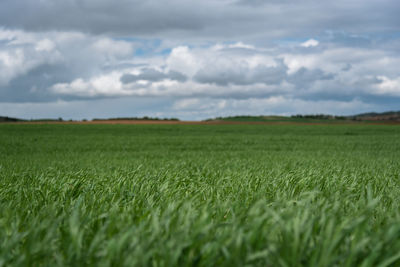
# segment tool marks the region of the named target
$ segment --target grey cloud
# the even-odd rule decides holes
[[[288,81],[293,84],[294,84],[298,87],[301,87],[308,86],[312,83],[319,80],[330,80],[334,79],[334,74],[330,73],[326,73],[319,69],[316,69],[310,70],[306,68],[302,67],[296,72],[295,73],[288,76]]]
[[[247,6],[258,7],[266,5],[275,4],[285,4],[290,3],[290,0],[239,0],[234,3],[237,5]]]
[[[345,90],[336,86],[331,86],[330,84],[326,84],[325,90],[318,91],[314,92],[311,91],[299,92],[295,95],[296,99],[300,99],[310,101],[351,101],[356,99],[365,103],[374,105],[379,106],[384,109],[389,106],[394,107],[395,111],[399,109],[398,104],[400,100],[400,97],[389,96],[383,95],[372,95],[365,92],[361,90],[357,87],[350,87]]]
[[[202,69],[197,72],[193,78],[196,81],[200,83],[210,84],[214,84],[222,86],[227,86],[231,84],[236,85],[248,85],[260,83],[274,85],[281,83],[286,77],[287,66],[283,64],[282,60],[277,62],[280,63],[275,67],[269,67],[260,65],[252,69],[248,68],[241,67],[229,69],[220,69],[208,68]]]
[[[144,80],[152,82],[156,82],[161,81],[167,79],[173,80],[181,82],[185,82],[188,78],[183,74],[179,72],[175,71],[169,71],[168,73],[164,73],[154,69],[145,68],[147,69],[143,69],[141,73],[137,75],[129,74],[124,74],[120,79],[121,83],[127,84],[135,82],[140,80]]]
[[[131,68],[145,67],[149,64],[139,63],[141,64],[127,63],[117,63],[115,64],[102,66],[101,69],[106,72],[116,70],[122,70],[120,71]]]
[[[198,71],[193,78],[197,82],[205,84],[215,84],[220,86],[239,85],[249,85],[256,84],[277,85],[284,81],[287,81],[295,85],[296,87],[301,88],[308,86],[312,83],[319,80],[330,80],[334,79],[334,74],[324,72],[320,69],[313,69],[311,70],[303,67],[301,68],[293,74],[287,75],[288,68],[280,59],[276,67],[258,66],[252,69],[240,67],[229,69],[222,69],[206,68]]]
[[[378,95],[371,93],[373,91],[373,87],[383,82],[382,80],[375,76],[359,77],[352,77],[353,81],[345,81],[338,79],[339,73],[333,76],[335,77],[332,79],[322,80],[322,83],[314,84],[311,83],[303,85],[300,83],[297,84],[298,89],[302,89],[294,91],[294,96],[299,99],[314,101],[322,100],[327,101],[331,100],[336,101],[350,101],[356,99],[369,104],[375,104],[384,106],[385,104],[390,105],[397,103],[399,103],[400,97],[388,95]]]
[[[124,0],[115,2],[111,1],[87,0],[78,1],[70,0],[41,1],[31,0],[14,1],[10,0],[3,0],[0,6],[0,25],[12,28],[21,28],[34,31],[47,31],[55,30],[88,32],[98,34],[106,33],[131,34],[151,34],[167,30],[195,30],[204,26],[201,18],[206,15],[201,13],[201,9],[191,10],[189,4],[179,1],[171,4],[167,2],[151,1]],[[18,15],[18,19],[14,18]]]
[[[57,97],[47,92],[47,88],[54,82],[63,81],[67,82],[73,77],[65,66],[57,66],[45,64],[37,67],[18,77],[12,80],[6,85],[0,87],[0,99],[4,102],[34,102],[41,101],[39,102],[54,101]]]
[[[187,79],[187,77],[183,74],[179,72],[175,71],[171,71],[167,73],[167,78],[171,79],[172,80],[180,81],[181,82],[185,82]]]
[[[59,64],[55,65],[47,64],[42,64],[24,74],[21,75],[13,79],[7,84],[0,87],[0,102],[19,103],[32,102],[30,103],[39,102],[53,102],[61,99],[67,101],[89,99],[94,99],[103,98],[99,96],[84,97],[71,94],[72,95],[62,95],[55,94],[48,90],[48,88],[57,83],[66,83],[73,80],[80,75],[84,77],[88,75],[86,74],[77,72],[70,69],[69,66]]]
[[[34,0],[2,0],[0,4],[0,24],[8,28],[21,28],[31,31],[51,31],[55,30],[88,32],[98,34],[110,34],[116,36],[161,36],[173,39],[198,38],[228,39],[258,36],[271,37],[299,36],[303,37],[318,34],[328,29],[352,32],[398,32],[400,28],[400,18],[397,13],[400,8],[400,2],[396,0],[373,1],[347,0],[328,1],[304,0],[296,2],[271,0],[267,1],[255,0],[241,0],[239,6],[226,1],[205,0],[201,1],[188,1],[180,0],[162,1],[150,0],[146,1],[130,0],[117,1],[93,0],[74,1],[70,0],[40,1]]]
[[[352,66],[350,63],[346,63],[345,65],[341,70],[346,72],[347,71],[351,70]]]

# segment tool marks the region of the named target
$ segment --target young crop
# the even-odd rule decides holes
[[[0,125],[0,266],[230,266],[398,266],[400,262],[400,132],[398,126],[368,125],[162,125]]]

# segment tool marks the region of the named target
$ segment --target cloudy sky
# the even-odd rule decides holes
[[[0,0],[0,115],[27,118],[59,117],[77,119],[101,117],[138,116],[176,117],[187,120],[196,120],[219,116],[277,114],[281,115],[326,113],[342,115],[373,111],[400,110],[400,0],[344,0],[328,1],[306,0],[140,0]]]

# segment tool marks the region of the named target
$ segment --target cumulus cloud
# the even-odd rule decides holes
[[[140,74],[130,74],[128,73],[121,76],[120,80],[123,84],[127,84],[139,81],[141,81],[158,82],[166,79],[173,80],[181,82],[185,82],[188,78],[183,74],[179,72],[175,71],[170,71],[166,73],[154,69],[144,68],[146,69],[142,69]]]
[[[301,46],[306,47],[314,47],[319,45],[319,41],[318,41],[314,39],[310,39],[305,42],[301,43]]]
[[[54,50],[55,46],[54,42],[46,38],[47,39],[45,39],[38,41],[35,47],[35,50],[41,52],[41,51],[50,52],[53,50]]]
[[[378,95],[388,95],[393,96],[400,97],[400,77],[397,77],[393,79],[391,79],[385,76],[378,76],[377,79],[379,81],[375,86],[377,90],[375,90],[372,92]]]
[[[67,32],[33,33],[29,33],[18,30],[6,30],[0,28],[0,98],[2,102],[9,101],[23,102],[26,101],[49,101],[59,97],[51,94],[47,89],[57,83],[63,83],[70,82],[78,78],[84,79],[88,78],[97,73],[102,73],[107,66],[117,65],[126,58],[132,57],[133,49],[133,45],[127,42],[115,40],[105,37],[85,35],[81,33]]]
[[[198,97],[222,99],[248,99],[258,97],[262,98],[275,96],[309,100],[343,100],[350,101],[356,98],[371,102],[374,95],[386,97],[396,96],[396,80],[390,80],[384,76],[379,75],[385,66],[394,66],[400,62],[400,58],[385,57],[385,51],[334,47],[303,54],[299,51],[272,50],[249,47],[239,49],[231,44],[219,44],[203,48],[175,47],[168,55],[154,58],[144,67],[139,65],[107,71],[86,78],[82,77],[77,77],[69,82],[55,83],[48,90],[60,97],[75,97],[88,98],[129,96],[146,97],[168,97],[189,98]],[[390,69],[386,75],[392,75]]]
[[[193,79],[199,83],[214,84],[222,86],[226,86],[231,84],[240,85],[250,85],[259,83],[276,85],[282,83],[286,77],[287,66],[283,64],[282,60],[277,60],[276,65],[272,66],[264,65],[260,64],[252,67],[249,62],[243,61],[236,62],[237,64],[228,65],[224,67],[222,67],[217,64],[211,65],[201,69],[194,75]]]
[[[316,81],[330,80],[334,79],[334,75],[330,73],[326,73],[320,69],[314,69],[310,70],[304,67],[302,67],[294,73],[288,76],[288,81],[292,83],[292,84],[296,84],[298,87],[303,88],[307,86],[310,86],[310,84]]]

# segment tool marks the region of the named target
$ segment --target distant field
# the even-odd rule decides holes
[[[251,125],[141,125],[1,124],[0,129],[0,266],[84,266],[88,265],[111,266],[400,266],[400,125]]]
[[[362,121],[340,120],[327,120],[295,118],[225,118],[221,120],[217,119],[202,121],[184,121],[162,120],[104,120],[82,121],[58,121],[54,120],[50,121],[42,120],[44,121],[29,121],[9,122],[5,122],[2,124],[37,124],[35,125],[51,124],[90,125],[105,125],[103,124],[113,125],[120,124],[125,125],[129,124],[130,125],[237,125],[241,124],[254,125],[277,125],[281,124],[288,125],[320,125],[333,124],[356,125],[396,125],[400,126],[400,122],[396,121]]]

